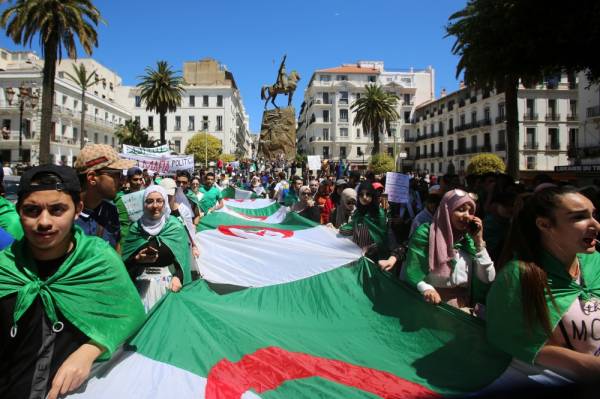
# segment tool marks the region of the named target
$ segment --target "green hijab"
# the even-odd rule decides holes
[[[191,282],[191,273],[190,268],[191,260],[191,256],[188,237],[183,225],[175,216],[169,216],[165,224],[159,234],[155,237],[160,245],[165,245],[170,249],[181,268],[182,268],[184,280],[182,283],[186,284]],[[152,238],[143,228],[140,220],[130,226],[129,232],[124,241],[122,247],[122,256],[123,260],[127,260]]]
[[[0,196],[0,226],[7,232],[12,235],[15,240],[20,240],[23,236],[23,232],[22,227],[20,223],[19,216],[14,205],[11,202]]]
[[[515,259],[504,266],[498,275],[489,293],[487,303],[487,335],[489,340],[499,348],[519,359],[529,363],[533,363],[539,351],[550,337],[545,332],[542,326],[537,323],[531,328],[525,318],[520,277],[521,273],[521,262]],[[554,330],[565,313],[578,297],[587,300],[593,296],[600,299],[600,254],[596,252],[589,254],[578,254],[582,279],[585,285],[580,285],[573,281],[566,268],[560,261],[545,251],[541,255],[539,264],[547,273],[547,281],[556,305],[552,303],[550,296],[545,295],[546,303],[548,307],[551,328]]]
[[[45,313],[53,325],[59,321],[56,308],[76,327],[92,340],[106,349],[102,359],[109,358],[117,348],[121,344],[141,326],[145,318],[144,309],[136,289],[132,283],[118,254],[103,240],[94,236],[86,236],[78,226],[74,226],[74,234],[75,248],[54,274],[44,281],[38,277],[37,266],[28,248],[26,239],[18,240],[10,247],[0,253],[0,298],[17,293],[17,298],[13,316],[13,328],[18,335],[18,321],[39,295],[42,301]]]

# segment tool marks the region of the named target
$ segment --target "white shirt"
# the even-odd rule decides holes
[[[417,283],[417,288],[420,293],[433,289],[436,287],[443,288],[451,288],[465,286],[469,283],[469,276],[471,268],[475,267],[475,276],[484,283],[491,283],[495,278],[495,273],[494,264],[485,247],[473,257],[468,252],[461,250],[456,251],[455,259],[456,263],[454,269],[449,277],[443,277],[438,275],[428,274],[424,280]]]
[[[7,166],[3,167],[4,176],[12,176],[13,174],[12,169],[9,167],[5,167]]]

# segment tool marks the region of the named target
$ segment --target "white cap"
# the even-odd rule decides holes
[[[437,185],[433,185],[428,189],[429,194],[439,193],[441,190],[441,189],[440,185],[435,184]]]

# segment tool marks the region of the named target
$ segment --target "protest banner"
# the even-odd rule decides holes
[[[309,170],[320,170],[321,168],[321,156],[319,155],[310,155],[308,156],[307,157]]]
[[[124,195],[121,198],[127,212],[130,222],[135,222],[140,219],[143,213],[143,201],[144,189],[139,191]]]
[[[388,194],[388,201],[395,203],[408,203],[409,193],[409,176],[405,174],[394,172],[387,172],[386,176],[385,193]]]
[[[194,166],[194,160],[193,155],[186,155],[180,156],[163,154],[165,155],[145,155],[121,154],[121,158],[137,161],[137,166],[142,169],[146,169],[163,174],[173,174],[180,170],[193,170]]]
[[[123,144],[123,148],[122,152],[123,154],[144,155],[160,155],[164,154],[167,155],[171,152],[168,145],[163,145],[156,147],[151,148],[147,147],[141,147]]]

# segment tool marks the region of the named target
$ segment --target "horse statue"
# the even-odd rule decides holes
[[[287,84],[280,84],[279,82],[273,85],[262,86],[261,91],[261,100],[265,100],[264,108],[266,109],[269,99],[273,105],[278,109],[280,108],[275,104],[275,100],[278,94],[283,94],[288,95],[288,106],[290,106],[292,102],[293,94],[297,87],[297,83],[300,79],[300,75],[294,70],[287,77]]]

